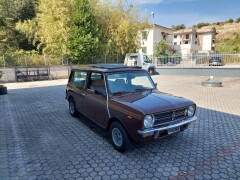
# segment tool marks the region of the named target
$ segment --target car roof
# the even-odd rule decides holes
[[[72,69],[74,71],[82,70],[86,71],[90,71],[107,72],[111,72],[128,71],[142,71],[141,67],[139,67],[133,66],[133,67],[120,64],[89,64],[85,65],[73,66]]]

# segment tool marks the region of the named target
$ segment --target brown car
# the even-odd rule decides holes
[[[148,72],[139,68],[129,67],[122,65],[113,65],[99,64],[97,65],[92,65],[80,66],[72,69],[66,91],[66,98],[69,103],[69,111],[72,116],[77,116],[79,112],[95,122],[100,126],[110,132],[112,142],[114,147],[119,151],[123,152],[129,147],[131,140],[137,142],[150,141],[187,129],[188,125],[197,119],[195,115],[196,105],[192,101],[182,98],[172,96],[158,91],[151,77]]]

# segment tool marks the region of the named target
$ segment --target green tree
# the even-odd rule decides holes
[[[16,26],[16,22],[21,20],[34,18],[35,14],[35,0],[1,0],[0,3],[0,10],[1,14],[0,21],[0,51],[5,53],[7,51],[14,51],[20,49],[30,50],[34,49],[34,46],[30,43],[28,41],[24,34],[20,33],[15,27]]]
[[[212,25],[209,23],[202,22],[200,23],[196,24],[198,25],[193,25],[193,28],[203,28],[201,27]]]
[[[97,23],[96,17],[94,16],[93,11],[88,1],[89,0],[76,0],[75,9],[73,12],[71,19],[70,30],[69,38],[67,43],[70,57],[73,58],[74,61],[78,63],[85,63],[95,58],[99,53],[100,39],[101,31]]]
[[[154,56],[158,57],[162,55],[166,54],[167,49],[168,50],[171,50],[171,48],[168,42],[164,40],[161,40],[161,41],[155,44],[155,49]]]
[[[179,24],[181,25],[172,25],[172,27],[171,28],[176,31],[177,30],[186,29],[186,26],[183,24]]]
[[[102,35],[104,42],[101,50],[103,54],[110,55],[108,56],[115,55],[124,55],[129,52],[135,52],[139,48],[140,44],[140,40],[139,33],[146,29],[150,27],[144,20],[140,18],[140,14],[138,9],[133,6],[132,4],[128,4],[126,1],[118,0],[117,3],[113,3],[112,1],[106,0],[105,1],[101,1],[94,5],[95,12],[98,18],[98,21],[103,30]]]
[[[238,23],[240,22],[240,17],[236,19],[235,22]]]
[[[235,21],[233,19],[229,19],[224,22],[226,23],[233,23]]]
[[[17,23],[17,29],[23,33],[28,37],[29,41],[33,42],[33,44],[37,44],[39,50],[43,49],[44,53],[49,54],[67,54],[67,49],[66,44],[70,28],[70,22],[71,14],[74,8],[74,4],[75,4],[73,0],[38,0],[38,10],[35,18],[30,20],[26,20]]]

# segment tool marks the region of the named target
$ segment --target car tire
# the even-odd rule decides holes
[[[110,129],[111,140],[113,145],[116,150],[120,152],[124,152],[128,149],[130,148],[130,144],[131,144],[128,134],[125,129],[119,122],[115,121],[111,124]]]
[[[76,108],[76,104],[74,100],[74,99],[71,98],[69,101],[69,111],[71,115],[71,116],[76,117],[80,114],[79,113],[77,109]]]
[[[151,68],[148,70],[149,74],[154,75],[154,70],[155,69]]]
[[[7,87],[0,85],[0,95],[6,95],[7,93]]]

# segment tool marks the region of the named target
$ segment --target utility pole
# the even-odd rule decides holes
[[[153,36],[153,47],[152,60],[153,62],[154,49],[155,49],[154,45],[155,47],[154,38],[154,30],[155,26],[154,17],[154,12],[151,12],[150,16],[151,14],[153,17],[153,24],[152,28],[154,29],[152,30]]]

